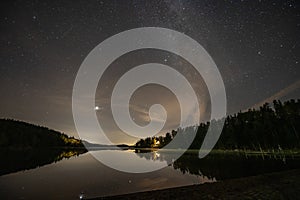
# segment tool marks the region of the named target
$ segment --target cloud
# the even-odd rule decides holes
[[[300,80],[297,81],[288,86],[284,88],[278,92],[267,98],[260,102],[255,104],[255,105],[252,106],[252,108],[257,108],[261,106],[266,102],[271,102],[275,99],[279,99],[286,96],[292,92],[300,88]]]

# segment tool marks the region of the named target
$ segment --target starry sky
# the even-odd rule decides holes
[[[182,1],[178,0],[144,1],[61,1],[53,0],[51,1],[13,1],[1,2],[0,23],[0,49],[1,54],[0,77],[0,118],[12,118],[49,127],[77,137],[72,114],[72,90],[77,71],[84,59],[93,48],[110,36],[129,29],[141,27],[164,27],[184,33],[200,43],[212,57],[222,75],[227,95],[227,113],[231,114],[261,105],[264,101],[295,99],[300,98],[300,44],[299,40],[300,30],[300,16],[299,1],[253,0],[228,1],[220,0]],[[109,138],[116,143],[134,143],[136,138],[124,135],[113,121],[109,105],[109,99],[113,86],[121,75],[133,67],[148,62],[164,63],[179,70],[188,77],[200,100],[201,120],[206,121],[210,114],[210,102],[205,84],[199,75],[194,75],[192,67],[186,61],[171,53],[149,49],[129,53],[115,60],[110,66],[99,85],[105,86],[97,89],[96,103],[99,108],[97,112],[99,123],[102,124]],[[178,102],[172,93],[166,88],[155,85],[148,85],[136,91],[130,105],[130,111],[137,124],[146,125],[149,121],[147,110],[152,103],[158,102],[165,106],[168,113],[168,119],[162,133],[177,127],[179,118]]]

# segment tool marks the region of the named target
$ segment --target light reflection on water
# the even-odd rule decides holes
[[[153,152],[143,153],[146,156],[150,158],[148,159],[145,157],[140,157],[139,154],[134,153],[131,151],[124,151],[108,150],[106,151],[92,151],[91,154],[96,158],[104,163],[108,166],[109,166],[120,171],[124,171],[125,168],[127,170],[124,172],[135,173],[141,173],[155,171],[164,167],[168,165],[166,160],[160,160],[155,158],[158,154],[157,152]]]
[[[207,158],[199,159],[197,153],[187,153],[173,163],[175,151],[164,151],[142,152],[138,150],[134,151],[130,150],[126,151],[110,150],[100,150],[87,153],[38,168],[6,175],[0,177],[0,196],[6,199],[72,199],[87,198],[121,194],[158,189],[210,182],[227,179],[255,175],[270,172],[296,168],[300,168],[299,157],[286,157],[281,155],[277,157],[259,156],[243,156],[236,154],[211,153]],[[154,172],[144,173],[124,173],[108,167],[102,164],[91,155],[105,157],[115,163],[124,162],[130,167],[134,168],[140,160],[147,161],[145,167],[149,167],[154,163],[157,165],[168,163],[169,166]]]
[[[183,174],[179,171],[169,167],[154,172],[137,174],[120,172],[116,170],[107,167],[96,160],[88,153],[82,155],[38,168],[6,175],[0,177],[0,196],[9,199],[79,199],[80,195],[87,197],[91,197],[113,195],[164,188],[203,183],[212,181],[204,177],[186,174]],[[97,152],[102,154],[106,152],[110,155],[112,151],[107,151],[102,150]],[[127,152],[138,158],[133,152]],[[113,151],[116,152],[125,153],[120,151]],[[130,160],[132,163],[134,160]]]

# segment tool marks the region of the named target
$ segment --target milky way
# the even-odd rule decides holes
[[[184,33],[199,42],[208,52],[214,60],[222,75],[226,89],[228,102],[228,115],[254,106],[258,106],[263,102],[272,98],[287,99],[300,97],[300,59],[299,55],[300,51],[299,37],[300,33],[300,16],[299,3],[295,1],[257,1],[253,0],[245,1],[167,1],[86,1],[43,1],[14,1],[1,3],[0,22],[1,31],[0,44],[1,54],[0,77],[0,118],[13,118],[47,126],[76,136],[72,115],[71,103],[72,89],[76,74],[84,58],[94,47],[107,38],[122,31],[134,28],[149,26],[170,28]],[[113,69],[109,73],[108,86],[130,66],[152,60],[184,69],[188,64],[184,61],[164,52],[149,52],[136,52],[139,56],[124,57],[114,63]],[[99,88],[96,98],[98,109],[99,118],[106,122],[107,130],[113,132],[114,128],[105,107],[108,88]],[[137,123],[143,124],[148,119],[145,115],[146,104],[157,98],[160,92],[151,92],[153,99],[146,103],[132,106],[132,115],[139,119]],[[199,79],[199,96],[203,103],[202,109],[207,108],[208,103],[205,87]],[[151,99],[148,92],[154,89],[144,87],[145,91],[136,94],[136,104],[146,99]],[[166,97],[161,99],[163,104],[167,107],[176,107],[176,100],[170,101],[172,94],[166,93]],[[169,109],[173,116],[165,130],[176,127],[176,109]],[[115,142],[120,142],[122,138],[118,136]],[[106,113],[108,117],[99,114]],[[156,88],[155,91],[165,90]]]

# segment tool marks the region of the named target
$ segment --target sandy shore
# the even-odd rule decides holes
[[[219,182],[196,185],[174,188],[159,190],[114,196],[97,198],[95,199],[114,199],[123,200],[127,199],[134,200],[144,200],[149,199],[153,200],[168,199],[179,199],[177,200],[189,199],[258,199],[274,200],[279,199],[289,199],[293,200],[300,199],[300,169],[273,173],[250,177],[227,180]]]

